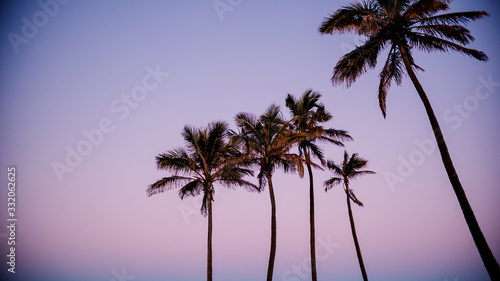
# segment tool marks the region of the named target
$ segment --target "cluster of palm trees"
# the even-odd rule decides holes
[[[150,185],[147,191],[149,196],[175,188],[179,188],[178,194],[181,198],[203,194],[201,213],[208,217],[207,260],[207,280],[212,280],[212,207],[214,192],[214,182],[230,188],[243,187],[250,191],[262,192],[267,185],[269,191],[271,206],[271,244],[267,274],[267,280],[272,280],[276,253],[277,234],[276,205],[272,177],[277,168],[287,172],[296,172],[303,178],[306,165],[310,182],[310,220],[311,272],[313,280],[317,279],[316,275],[313,174],[312,168],[328,167],[335,176],[325,183],[327,190],[337,183],[344,182],[348,203],[350,219],[357,252],[363,272],[364,270],[350,207],[350,199],[357,204],[362,205],[349,188],[348,180],[362,174],[374,172],[360,170],[368,162],[355,154],[349,159],[346,151],[344,162],[339,165],[324,159],[323,150],[318,146],[319,142],[331,143],[343,147],[343,141],[353,139],[346,131],[322,127],[322,123],[329,121],[332,117],[319,100],[320,94],[308,89],[298,100],[288,93],[286,104],[292,116],[288,121],[284,119],[278,105],[272,105],[259,117],[249,113],[240,113],[234,118],[239,131],[230,130],[226,122],[212,122],[205,128],[193,128],[186,125],[182,134],[186,143],[185,148],[178,148],[156,156],[157,169],[171,171],[173,175],[161,179]],[[253,167],[258,169],[257,177],[258,185],[243,179],[247,176],[254,176]],[[313,162],[313,157],[319,160],[320,165]]]
[[[303,178],[305,165],[309,174],[311,279],[316,280],[313,169],[327,167],[334,175],[324,183],[327,191],[335,184],[343,183],[347,199],[348,211],[354,241],[363,279],[368,280],[364,267],[351,210],[351,201],[358,205],[363,206],[349,187],[349,181],[357,176],[374,173],[363,169],[368,162],[356,154],[350,155],[345,151],[343,162],[338,165],[324,159],[323,151],[318,144],[322,142],[342,146],[343,141],[352,139],[345,130],[324,129],[322,125],[332,118],[319,101],[320,95],[308,89],[299,100],[288,94],[285,103],[291,114],[289,121],[284,119],[278,106],[272,105],[260,117],[247,113],[240,113],[234,118],[239,131],[230,130],[225,122],[213,122],[206,128],[197,129],[186,126],[183,133],[187,148],[174,149],[156,157],[157,168],[170,171],[174,174],[159,180],[148,187],[147,194],[151,195],[178,187],[180,197],[193,196],[203,193],[202,213],[208,216],[207,280],[212,280],[212,204],[214,192],[213,184],[217,182],[228,187],[243,187],[251,191],[261,191],[268,186],[271,204],[271,245],[267,275],[267,280],[272,280],[276,250],[276,208],[272,175],[278,168],[288,172],[297,172]],[[439,13],[449,9],[450,0],[368,0],[363,2],[356,2],[340,8],[324,19],[319,28],[320,34],[328,34],[352,32],[367,38],[364,43],[342,57],[335,66],[332,79],[334,85],[342,84],[349,86],[369,68],[375,68],[379,56],[386,46],[390,48],[380,75],[380,81],[378,89],[379,105],[385,118],[387,93],[393,81],[399,86],[406,73],[410,77],[423,104],[434,132],[443,163],[471,234],[491,280],[500,280],[500,268],[484,237],[460,182],[447,148],[442,132],[427,96],[415,73],[422,68],[415,64],[412,52],[417,49],[425,52],[438,51],[456,51],[485,62],[488,58],[483,52],[464,47],[474,39],[464,24],[488,15],[485,11]],[[258,185],[245,180],[245,176],[253,176],[253,167],[258,167]],[[320,162],[314,164],[313,157]]]

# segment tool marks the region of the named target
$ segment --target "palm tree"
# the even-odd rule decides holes
[[[362,202],[358,200],[349,185],[349,180],[365,174],[374,174],[374,171],[364,170],[359,170],[366,166],[367,160],[360,157],[355,152],[350,158],[346,151],[344,151],[344,160],[340,165],[336,165],[333,161],[328,161],[327,166],[330,171],[333,172],[334,176],[324,182],[325,187],[325,191],[330,190],[335,184],[339,184],[343,182],[347,200],[348,213],[351,227],[351,230],[356,250],[358,260],[364,281],[368,280],[362,257],[360,248],[356,232],[351,206],[351,200],[359,206],[363,206]]]
[[[218,182],[230,188],[239,186],[251,191],[258,190],[257,186],[243,179],[247,175],[253,176],[253,172],[247,168],[248,164],[243,159],[239,150],[236,146],[229,144],[227,137],[228,125],[222,121],[209,124],[208,128],[196,129],[186,125],[182,134],[186,142],[186,148],[179,148],[160,154],[156,158],[157,169],[173,172],[172,176],[162,178],[149,186],[146,193],[150,196],[175,188],[180,188],[178,193],[181,199],[187,196],[196,196],[203,192],[203,202],[201,208],[201,213],[208,218],[207,261],[207,280],[212,281],[212,204],[214,193],[213,183]]]
[[[260,168],[258,178],[260,190],[262,190],[266,184],[269,188],[271,207],[271,243],[267,274],[267,281],[272,281],[276,252],[276,240],[277,236],[276,217],[276,206],[272,176],[276,169],[280,168],[287,172],[291,172],[298,171],[300,176],[303,177],[303,167],[301,158],[296,154],[290,153],[290,149],[298,137],[289,130],[289,122],[285,122],[281,115],[279,106],[271,105],[264,114],[258,118],[252,114],[246,113],[240,113],[236,115],[235,120],[237,125],[240,129],[239,133],[233,132],[231,133],[233,141],[241,145],[248,157]]]
[[[442,132],[427,96],[415,73],[415,69],[422,69],[415,64],[412,54],[412,50],[421,50],[426,52],[439,51],[456,51],[482,61],[487,61],[487,57],[483,52],[464,47],[474,39],[468,29],[463,26],[470,21],[476,20],[489,15],[484,11],[477,11],[438,14],[449,9],[448,0],[370,0],[361,3],[355,2],[339,9],[324,20],[319,28],[319,32],[323,34],[354,32],[367,38],[364,43],[342,57],[335,66],[332,81],[334,85],[345,83],[348,88],[368,68],[375,68],[379,54],[386,46],[390,47],[387,59],[380,73],[380,81],[378,89],[379,104],[385,119],[386,113],[386,96],[392,81],[401,84],[405,71],[409,76],[419,96],[423,103],[433,130],[444,165],[453,189],[455,193],[472,236],[487,270],[492,280],[500,280],[500,268],[491,251],[475,217],[450,157]]]
[[[305,91],[303,95],[298,100],[288,93],[286,100],[286,105],[289,109],[292,116],[295,120],[292,124],[294,130],[298,133],[303,133],[307,136],[298,143],[299,155],[304,157],[305,163],[307,167],[309,178],[310,219],[310,243],[311,265],[311,275],[313,281],[317,281],[315,243],[314,188],[313,183],[312,162],[311,157],[315,157],[320,160],[322,164],[325,164],[323,153],[321,149],[316,143],[316,141],[331,143],[336,145],[343,146],[342,141],[352,139],[347,132],[343,130],[327,129],[323,128],[320,124],[331,120],[332,116],[325,108],[323,104],[319,102],[320,94],[309,89]]]

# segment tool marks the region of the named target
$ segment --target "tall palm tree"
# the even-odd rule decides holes
[[[182,134],[186,143],[186,148],[179,148],[160,154],[155,158],[158,170],[166,170],[172,172],[172,176],[162,178],[149,186],[147,190],[148,197],[168,190],[180,187],[178,193],[182,200],[185,196],[196,196],[203,192],[203,200],[201,208],[201,213],[208,218],[207,259],[207,281],[212,281],[212,203],[214,195],[213,183],[218,182],[227,187],[232,188],[239,186],[251,191],[258,190],[257,186],[243,179],[246,175],[253,176],[253,172],[247,168],[249,163],[244,161],[237,146],[229,144],[227,137],[228,125],[222,121],[209,124],[208,128],[196,129],[186,125]]]
[[[454,192],[458,200],[467,224],[485,266],[492,280],[500,280],[500,268],[491,251],[475,217],[450,157],[442,132],[427,96],[415,73],[415,69],[422,69],[414,63],[412,51],[419,50],[426,52],[439,51],[456,51],[482,61],[487,61],[487,57],[483,52],[464,47],[474,39],[468,29],[463,26],[470,21],[476,20],[489,15],[484,11],[478,11],[447,13],[439,13],[449,9],[448,0],[370,0],[363,2],[355,2],[336,11],[323,21],[319,29],[319,33],[326,34],[353,32],[367,38],[364,43],[342,57],[335,66],[332,81],[334,85],[345,83],[348,87],[369,68],[375,68],[379,54],[387,45],[389,49],[388,56],[380,73],[380,81],[378,89],[379,104],[385,119],[386,113],[386,96],[392,81],[400,85],[406,70],[424,106],[434,133],[443,162]]]
[[[355,246],[358,260],[364,281],[368,281],[366,270],[364,265],[360,248],[356,232],[351,206],[351,199],[356,205],[363,206],[362,202],[358,200],[349,185],[349,180],[353,179],[362,175],[375,173],[373,171],[365,170],[359,170],[366,166],[367,160],[360,157],[355,152],[350,158],[346,151],[344,151],[344,157],[343,161],[340,165],[336,165],[333,161],[328,161],[327,164],[328,169],[332,172],[334,176],[324,182],[325,188],[325,192],[329,190],[336,184],[344,183],[344,190],[346,194],[349,219],[350,220],[351,230]]]
[[[320,94],[309,89],[305,91],[299,99],[295,99],[291,94],[287,94],[286,105],[289,109],[292,116],[295,120],[292,124],[292,129],[298,133],[303,133],[307,136],[298,142],[299,155],[304,157],[305,163],[307,167],[309,178],[310,220],[310,243],[311,265],[311,275],[313,281],[317,281],[316,262],[315,240],[314,189],[311,157],[316,157],[323,164],[325,164],[323,153],[321,148],[317,145],[316,141],[331,143],[336,145],[343,146],[342,141],[352,139],[347,132],[343,130],[327,129],[320,125],[332,119],[332,115],[326,110],[323,104],[319,102]]]
[[[235,120],[237,125],[240,129],[239,133],[231,132],[233,141],[241,145],[248,156],[260,169],[258,175],[258,179],[260,190],[262,190],[266,184],[269,188],[271,207],[271,243],[267,274],[267,281],[272,281],[276,252],[276,240],[277,236],[276,215],[276,206],[272,176],[276,169],[280,168],[287,172],[291,172],[298,171],[300,176],[303,177],[304,170],[301,158],[296,154],[290,153],[290,149],[295,142],[297,138],[289,129],[289,121],[285,122],[281,115],[280,108],[275,105],[271,105],[264,114],[258,118],[252,114],[246,113],[240,113],[236,115]]]

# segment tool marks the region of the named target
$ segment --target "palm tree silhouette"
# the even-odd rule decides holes
[[[351,230],[355,246],[358,260],[364,281],[367,281],[368,279],[361,252],[356,232],[351,206],[351,200],[359,206],[363,206],[362,202],[358,200],[349,185],[350,180],[366,174],[374,174],[375,172],[367,170],[359,170],[366,166],[367,160],[360,158],[355,152],[350,158],[346,151],[344,151],[344,157],[343,161],[340,165],[336,165],[333,161],[328,161],[327,164],[328,169],[332,172],[334,176],[324,182],[325,187],[325,191],[330,190],[334,185],[342,183],[344,184],[344,190],[346,194],[349,219],[350,220]]]
[[[280,168],[287,172],[291,172],[298,171],[300,176],[303,177],[304,170],[303,169],[302,159],[296,154],[290,153],[290,149],[296,141],[298,136],[289,130],[289,121],[285,122],[282,117],[279,106],[271,105],[264,114],[258,118],[252,114],[246,113],[240,113],[236,115],[235,120],[237,125],[240,129],[239,133],[231,132],[232,140],[242,146],[244,151],[249,159],[259,166],[260,170],[257,176],[261,191],[267,183],[269,189],[271,208],[271,243],[267,274],[267,281],[272,281],[276,252],[276,241],[277,237],[276,216],[276,206],[272,176],[276,169]]]
[[[304,157],[305,163],[307,167],[309,178],[310,220],[310,243],[311,265],[311,275],[313,281],[317,281],[316,262],[315,240],[314,189],[312,167],[313,162],[310,158],[315,157],[320,160],[322,164],[325,164],[323,153],[321,149],[316,143],[316,141],[332,143],[343,147],[342,140],[353,140],[345,130],[326,129],[319,125],[332,119],[331,114],[327,111],[322,103],[319,103],[320,94],[309,89],[305,91],[303,95],[297,101],[291,94],[287,94],[286,105],[289,109],[292,117],[296,119],[292,123],[293,130],[298,133],[303,133],[307,136],[298,143],[299,154]]]
[[[323,21],[319,29],[319,33],[326,34],[353,32],[368,38],[364,43],[342,57],[335,66],[332,81],[334,85],[345,83],[348,88],[361,74],[366,72],[367,68],[375,68],[379,54],[386,46],[390,47],[388,56],[380,74],[380,81],[378,89],[379,104],[385,119],[386,113],[386,96],[392,81],[401,84],[405,71],[409,76],[424,106],[436,138],[441,157],[450,181],[457,198],[470,231],[485,266],[492,280],[500,280],[500,268],[491,251],[475,217],[450,157],[442,132],[427,96],[415,73],[414,69],[422,69],[415,64],[412,54],[413,49],[427,52],[438,51],[456,51],[482,61],[487,61],[487,57],[483,52],[463,47],[474,39],[469,30],[463,26],[470,21],[479,19],[489,14],[484,11],[475,11],[438,14],[449,9],[449,0],[371,0],[363,2],[355,2],[336,11]]]
[[[249,163],[244,161],[237,146],[229,144],[227,139],[228,125],[222,121],[209,124],[208,128],[196,129],[186,125],[182,134],[186,143],[186,148],[179,148],[160,154],[156,158],[157,169],[171,171],[173,175],[159,180],[149,186],[146,193],[150,196],[175,188],[180,188],[178,192],[181,199],[187,196],[196,196],[203,192],[203,198],[201,212],[204,216],[208,216],[207,261],[207,281],[212,281],[212,203],[214,195],[213,184],[217,182],[229,188],[243,187],[250,191],[258,190],[257,186],[243,179],[245,175],[253,176],[253,172],[248,169]]]

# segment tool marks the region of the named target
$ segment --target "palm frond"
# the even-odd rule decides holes
[[[397,50],[394,44],[390,49],[388,57],[384,66],[380,74],[380,81],[378,94],[379,104],[381,110],[384,118],[386,117],[386,101],[387,93],[390,87],[392,80],[396,81],[397,86],[401,84],[404,73],[402,61],[400,54]]]
[[[417,22],[423,25],[429,24],[432,25],[446,25],[450,24],[453,25],[462,24],[466,24],[470,21],[473,21],[490,15],[484,11],[470,11],[468,12],[460,12],[443,14],[430,17],[423,18]]]
[[[331,128],[325,130],[325,134],[329,136],[329,137],[342,142],[345,141],[352,141],[353,139],[350,135],[346,130],[336,129],[331,129]],[[338,144],[338,145],[343,146],[343,145]]]
[[[310,152],[312,156],[313,156],[319,160],[320,160],[321,164],[325,166],[326,162],[324,158],[324,154],[322,149],[317,145],[314,143],[309,142],[307,148]],[[312,162],[310,158],[310,163]]]
[[[208,203],[209,197],[211,201],[214,201],[214,196],[213,188],[209,188],[209,190],[205,190],[203,197],[202,204],[200,210],[201,213],[205,218],[208,214]]]
[[[344,6],[323,20],[318,30],[322,34],[327,34],[351,32],[355,32],[361,35],[368,35],[377,30],[379,25],[380,11],[375,2],[371,1],[366,1],[361,3],[357,2],[351,4],[347,6]]]
[[[178,148],[161,154],[155,157],[157,169],[162,170],[160,169],[175,171],[185,172],[189,172],[192,170],[196,169],[196,163],[192,162],[187,152],[187,151],[182,148]]]
[[[266,125],[270,128],[269,126],[276,126],[284,123],[283,118],[281,115],[281,111],[279,106],[275,104],[271,104],[266,110],[260,117],[259,119],[261,123]]]
[[[298,103],[299,101],[294,98],[289,92],[285,100],[286,107],[288,107],[292,113],[293,114],[295,114],[297,111],[298,113]]]
[[[276,155],[276,157],[272,157],[272,163],[273,163],[275,167],[280,168],[286,173],[293,173],[297,172],[301,179],[304,175],[304,164],[302,158],[295,154],[289,153],[282,153],[280,156]]]
[[[413,28],[425,34],[432,36],[446,38],[447,40],[451,40],[464,45],[469,43],[473,41],[474,37],[470,33],[468,29],[460,25],[447,25],[440,24],[436,25],[427,25],[417,26]]]
[[[357,198],[351,189],[348,189],[346,193],[347,193],[347,195],[353,202],[359,206],[363,207],[363,203],[359,200]]]
[[[325,191],[326,192],[328,191],[334,186],[341,183],[343,181],[342,178],[337,177],[333,177],[324,181]]]
[[[353,172],[362,168],[366,166],[368,161],[366,159],[359,157],[358,153],[353,153],[350,158],[348,163],[351,171],[353,171]]]
[[[262,192],[267,184],[267,174],[266,170],[270,170],[265,168],[267,167],[261,167],[261,168],[258,175],[257,176],[259,186],[259,190]]]
[[[327,168],[332,172],[333,172],[334,175],[343,176],[343,172],[341,167],[337,165],[332,161],[330,160],[328,160],[326,164]]]
[[[237,188],[238,187],[243,188],[248,191],[251,192],[260,192],[261,190],[259,186],[255,185],[255,184],[243,179],[240,177],[236,177],[232,178],[227,178],[226,180],[222,181],[221,180],[222,185],[228,188],[233,189]]]
[[[257,122],[257,120],[256,116],[250,113],[238,113],[235,117],[235,122],[237,126],[243,129],[248,130],[255,130],[255,126]]]
[[[353,179],[363,175],[374,174],[376,174],[376,172],[368,170],[364,170],[360,171],[356,171],[351,174],[351,179]]]
[[[458,44],[433,36],[420,33],[412,32],[407,33],[407,38],[410,44],[421,50],[428,52],[435,51],[440,51],[445,52],[450,51],[456,51],[482,61],[487,61],[488,57],[482,52],[477,50],[466,48]]]
[[[203,185],[201,181],[197,180],[193,180],[188,183],[181,188],[179,189],[178,194],[181,199],[183,199],[187,196],[193,196],[193,197],[198,195],[202,192],[203,188]]]
[[[201,170],[208,170],[208,165],[203,152],[203,148],[206,147],[206,141],[207,139],[206,134],[206,130],[198,129],[188,125],[187,124],[184,128],[182,135],[187,143],[187,149],[194,160],[201,165]]]
[[[319,122],[323,123],[328,121],[332,119],[333,117],[327,110],[326,112],[325,106],[321,103],[316,103],[316,110],[314,113],[313,119],[318,121]]]
[[[433,15],[440,11],[444,11],[450,9],[448,4],[452,1],[446,0],[419,0],[409,6],[403,14],[403,17],[410,19],[408,20],[420,19],[428,17]]]
[[[156,194],[164,192],[168,190],[169,190],[180,187],[183,184],[188,181],[193,181],[194,179],[190,177],[178,176],[172,176],[168,177],[165,177],[148,186],[147,191],[146,190],[148,197],[149,197]]]
[[[241,161],[235,161],[231,163],[226,162],[222,167],[213,174],[212,177],[214,181],[218,181],[227,186],[232,186],[234,182],[237,184],[246,176],[253,176],[254,174],[253,170],[243,167],[244,166],[250,166],[247,164],[241,164]]]
[[[331,80],[333,85],[345,84],[347,88],[350,87],[352,83],[356,81],[356,79],[367,71],[367,68],[373,68],[376,66],[378,54],[383,48],[387,42],[387,38],[385,38],[385,34],[379,32],[379,33],[371,37],[362,45],[357,47],[352,51],[344,55],[337,63],[334,68],[334,72]]]
[[[226,133],[228,129],[228,124],[220,121],[209,124],[207,132],[206,149],[202,152],[206,153],[206,156],[208,163],[212,164],[215,159],[219,153],[224,153],[229,148],[225,142]]]

